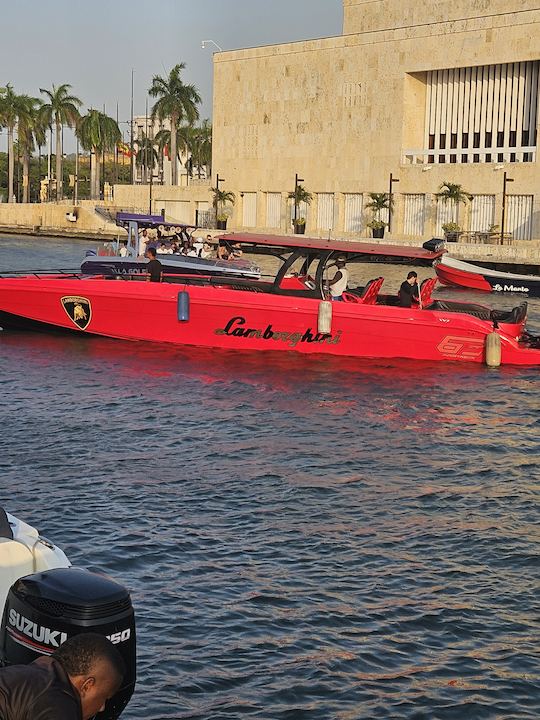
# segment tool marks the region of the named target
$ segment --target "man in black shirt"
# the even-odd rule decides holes
[[[160,261],[156,259],[156,248],[151,247],[146,250],[146,255],[149,259],[149,262],[147,264],[147,281],[154,282],[161,282],[162,278],[162,265]]]
[[[419,291],[417,279],[418,277],[416,272],[410,271],[407,276],[407,278],[401,285],[399,292],[399,305],[402,307],[410,307],[419,304]]]
[[[93,633],[83,633],[69,639],[50,657],[42,656],[29,665],[15,665],[0,669],[0,719],[5,720],[88,720],[104,709],[106,701],[115,695],[121,684],[125,671],[125,665],[118,651],[106,637]]]

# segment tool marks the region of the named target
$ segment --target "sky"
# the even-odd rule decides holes
[[[176,63],[185,62],[184,82],[195,84],[202,98],[200,118],[212,118],[212,53],[217,49],[211,42],[202,50],[201,41],[210,40],[226,50],[340,35],[342,31],[342,0],[130,0],[13,0],[2,0],[1,5],[2,29],[0,47],[0,88],[9,82],[17,93],[40,97],[39,89],[67,83],[72,86],[72,93],[83,101],[84,107],[104,108],[109,115],[116,117],[117,109],[121,129],[127,138],[130,114],[131,74],[134,70],[134,115],[144,115],[146,94],[154,75],[165,76]],[[0,150],[6,149],[5,129],[0,136]],[[71,151],[67,137],[65,150]]]

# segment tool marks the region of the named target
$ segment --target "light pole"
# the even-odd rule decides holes
[[[219,184],[225,182],[225,178],[220,178],[219,173],[217,173],[216,176],[216,192],[214,206],[215,213],[216,219],[216,226],[217,224],[218,204]]]
[[[220,52],[224,51],[223,50],[216,42],[210,39],[209,40],[205,40],[201,41],[201,48],[205,50],[206,45],[210,43],[211,44],[215,46],[218,50]]]
[[[77,206],[78,204],[78,198],[79,176],[79,139],[77,135],[76,144],[75,171],[74,186],[74,205]]]
[[[304,179],[300,178],[296,172],[295,177],[294,202],[294,219],[293,221],[295,228],[297,223],[298,205],[298,187],[300,183],[304,182]]]
[[[506,189],[507,183],[514,182],[514,180],[508,177],[506,170],[503,175],[502,207],[501,226],[500,244],[503,245],[504,241],[505,222],[506,206]]]
[[[393,177],[392,173],[390,173],[389,180],[389,201],[388,224],[388,232],[391,232],[392,206],[393,204],[393,184],[399,182],[399,179]]]

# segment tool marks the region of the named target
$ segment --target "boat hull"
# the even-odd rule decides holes
[[[196,275],[216,277],[240,277],[256,279],[260,278],[260,268],[249,262],[242,260],[232,260],[206,259],[166,254],[159,256],[163,272],[172,275]],[[127,277],[147,274],[147,259],[125,258],[113,256],[88,255],[81,264],[81,273],[91,275],[102,275],[118,277]]]
[[[488,292],[505,293],[516,293],[533,297],[540,297],[540,277],[500,272],[478,266],[451,258],[445,257],[434,266],[437,276],[441,282],[447,285]]]
[[[188,285],[172,283],[125,282],[94,278],[25,277],[21,278],[0,278],[0,308],[9,327],[30,325],[122,339],[258,351],[289,351],[343,356],[484,362],[486,337],[495,330],[491,320],[458,312],[343,302],[331,304],[332,315],[330,333],[318,333],[318,320],[321,301],[314,298],[241,291],[221,286]],[[540,350],[526,347],[516,339],[524,330],[525,313],[512,324],[500,325],[503,364],[540,364]]]

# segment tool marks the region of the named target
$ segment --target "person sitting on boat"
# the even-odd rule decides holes
[[[210,242],[206,241],[204,243],[203,241],[203,246],[201,251],[200,256],[203,259],[209,259],[212,257],[213,253],[212,246]]]
[[[231,260],[238,259],[242,257],[243,253],[243,251],[240,243],[234,243],[230,249],[229,258],[227,259]]]
[[[399,306],[404,307],[411,307],[419,304],[419,297],[418,276],[415,271],[410,271],[407,276],[407,279],[402,283],[398,294],[399,298]]]
[[[162,265],[160,261],[156,259],[156,249],[153,247],[149,247],[146,252],[146,256],[149,260],[146,267],[147,274],[147,281],[154,282],[161,282],[162,278]]]
[[[120,246],[119,255],[121,257],[130,257],[131,255],[131,251],[128,246],[128,240],[123,240],[121,248]]]
[[[187,239],[183,241],[182,246],[180,252],[183,255],[192,257],[196,257],[197,254],[192,245],[190,240],[188,239]]]
[[[217,248],[216,254],[218,259],[223,260],[228,260],[230,255],[231,251],[230,247],[225,243],[219,242]]]
[[[195,237],[192,242],[192,246],[195,251],[197,257],[201,257],[201,254],[203,246],[203,238],[201,237]]]
[[[337,270],[332,280],[329,281],[329,288],[332,301],[343,301],[342,293],[347,289],[348,279],[348,271],[346,267],[346,259],[343,257],[339,257],[335,263]]]

